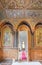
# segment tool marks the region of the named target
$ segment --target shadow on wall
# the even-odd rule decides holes
[[[3,54],[3,49],[0,49],[0,61],[1,63],[4,59]]]
[[[3,47],[1,47],[1,31],[0,33],[0,62],[2,62],[4,60],[3,55]]]

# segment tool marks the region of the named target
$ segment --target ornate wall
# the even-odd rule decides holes
[[[8,49],[7,45],[5,48],[3,44],[2,46],[3,42],[4,30],[8,29],[8,27],[10,32],[13,31],[14,33],[15,38],[15,42],[13,43],[12,41],[13,44],[17,43],[18,42],[16,38],[17,38],[16,35],[17,35],[17,31],[20,25],[21,26],[23,24],[27,26],[28,26],[29,30],[30,28],[29,37],[29,60],[42,60],[42,31],[40,30],[42,30],[42,0],[26,0],[28,1],[24,0],[0,0],[0,54],[3,54],[1,55],[0,56],[1,59],[2,57],[5,58],[13,58],[17,59],[17,55],[18,57],[17,53],[18,55],[17,48],[14,48],[14,44],[10,49],[10,46]],[[37,42],[38,38],[39,37],[41,38],[40,41],[41,41],[38,46],[38,40]],[[3,27],[6,26],[6,29]],[[39,33],[41,34],[41,35],[40,37]],[[16,53],[16,58],[15,56]],[[12,24],[12,28],[11,26]],[[40,31],[41,31],[40,33],[39,31]],[[11,45],[10,43],[9,45]],[[12,34],[13,36],[13,33]]]

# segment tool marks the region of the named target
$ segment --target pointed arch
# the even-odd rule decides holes
[[[15,31],[13,29],[13,25],[8,21],[6,21],[1,24],[1,28],[6,25],[10,28],[11,28],[12,31]]]
[[[41,45],[42,41],[42,23],[40,22],[38,22],[35,26],[34,37],[34,43],[36,47],[37,47],[41,46],[42,48],[42,43]]]
[[[1,39],[2,43],[2,46],[5,47],[9,47],[10,48],[11,47],[12,49],[14,42],[14,32],[15,34],[13,27],[13,25],[8,21],[4,21],[1,25],[1,35],[2,41]],[[10,43],[10,44],[9,45],[9,43]]]
[[[42,22],[38,22],[35,26],[35,30],[37,26],[42,25]]]
[[[30,24],[25,21],[23,21],[18,25],[17,29],[18,31],[18,28],[22,25],[26,25],[28,28],[29,26],[29,28],[32,35],[32,32]]]
[[[24,42],[25,48],[25,52],[27,50],[27,51],[31,48],[32,44],[32,40],[31,42],[32,38],[32,32],[30,24],[26,21],[21,21],[17,28],[18,34],[18,46],[20,49],[19,45],[23,46],[22,45],[23,40]],[[28,55],[30,59],[29,52],[26,52],[27,54],[27,61],[28,59]],[[19,28],[19,32],[18,30]],[[26,37],[25,35],[26,33]],[[19,51],[18,50],[18,52],[19,52]]]

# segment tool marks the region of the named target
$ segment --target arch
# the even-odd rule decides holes
[[[18,26],[17,29],[18,31],[18,28],[22,25],[27,25],[25,26],[29,27],[31,33],[32,35],[32,31],[30,26],[26,21],[22,21]]]
[[[34,42],[35,46],[39,46],[37,47],[41,46],[42,46],[42,45],[39,44],[41,44],[42,32],[42,23],[40,22],[35,25],[34,37]]]
[[[10,29],[14,32],[13,26],[9,21],[5,21],[1,24],[1,28],[5,26],[6,25],[10,28],[12,28]]]
[[[31,30],[31,27],[30,24],[27,21],[22,21],[19,24],[17,28],[17,30],[19,29],[19,31],[18,31],[18,36],[20,36],[23,37],[23,35],[21,35],[23,31],[25,35],[26,34],[26,36],[24,37],[26,41],[26,42],[21,38],[24,41],[25,44],[25,52],[27,47],[27,51],[29,50],[30,51],[29,49],[31,48],[32,45],[31,37],[32,37],[32,30]],[[27,57],[27,60],[28,60],[28,56],[29,56],[29,59],[30,59],[29,52],[27,52],[27,55],[28,55]],[[23,45],[21,44],[22,42],[20,43],[20,40],[19,41],[18,44]],[[22,27],[24,28],[22,29]],[[20,39],[20,37],[18,37]],[[27,36],[27,39],[26,39]],[[19,35],[19,34],[21,34]],[[25,29],[26,28],[26,29]],[[21,30],[20,29],[21,29]],[[26,33],[25,32],[26,32]],[[19,52],[19,51],[18,51]]]
[[[5,22],[1,23],[1,35],[2,47],[6,45],[7,46],[5,47],[9,46],[7,45],[6,44],[6,38],[7,40],[7,44],[10,43],[9,47],[13,47],[14,41],[14,36],[15,32],[13,28],[13,25],[8,21],[3,21]],[[4,42],[5,44],[5,45],[3,44]],[[8,40],[9,38],[9,42]]]
[[[42,22],[38,22],[35,26],[35,30],[37,26],[42,25]]]

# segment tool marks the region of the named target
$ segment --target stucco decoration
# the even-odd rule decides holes
[[[22,9],[20,8],[24,9],[23,8],[29,9],[27,8],[37,8],[35,9],[40,8],[42,8],[42,0],[1,0],[0,2],[1,2],[4,8],[13,9],[19,9],[17,8]]]
[[[8,18],[42,18],[42,10],[14,10],[6,9],[5,12],[6,10],[6,14]]]

